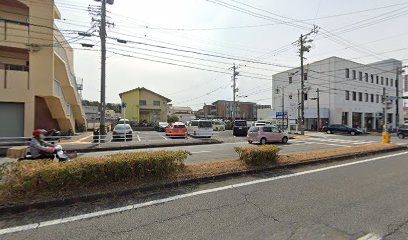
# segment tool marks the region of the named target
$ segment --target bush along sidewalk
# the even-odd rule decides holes
[[[29,196],[41,192],[51,192],[55,194],[67,191],[73,191],[78,188],[97,186],[115,182],[134,179],[137,180],[155,180],[164,178],[183,170],[185,166],[183,162],[190,153],[186,151],[159,151],[155,152],[139,152],[109,155],[104,157],[94,158],[78,158],[77,160],[68,162],[55,162],[43,160],[39,161],[27,161],[8,164],[1,172],[0,191],[0,196]]]
[[[249,166],[259,166],[272,165],[277,164],[278,158],[278,152],[282,149],[274,145],[262,145],[264,146],[248,147],[243,148],[241,147],[236,147],[234,148],[237,153],[238,153],[239,157],[243,162]]]

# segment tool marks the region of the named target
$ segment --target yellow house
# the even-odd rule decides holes
[[[167,104],[172,101],[165,97],[143,87],[127,91],[119,94],[122,102],[126,104],[126,118],[131,121],[140,122],[153,123],[167,121]],[[124,113],[122,109],[122,118]]]
[[[52,129],[75,132],[78,128],[87,124],[81,101],[77,89],[77,85],[73,67],[73,50],[54,23],[54,19],[60,19],[60,14],[53,0],[32,1],[28,0],[0,0],[0,137],[8,137],[31,136],[32,131],[37,128]]]

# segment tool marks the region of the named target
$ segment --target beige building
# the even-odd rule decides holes
[[[124,92],[119,94],[122,102],[126,103],[126,109],[122,109],[122,114],[126,113],[126,119],[128,119],[132,122],[143,123],[148,123],[148,124],[167,121],[168,104],[171,100],[163,96],[143,87]]]
[[[45,0],[38,2],[27,0],[0,0],[0,7],[0,137],[31,136],[32,131],[37,128],[50,129],[54,128],[63,131],[75,131],[87,123],[78,92],[73,66],[73,51],[54,23],[54,19],[59,19],[61,15],[52,0]]]

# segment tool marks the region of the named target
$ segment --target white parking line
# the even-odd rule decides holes
[[[137,138],[139,142],[141,141],[140,137],[141,136],[137,135]]]
[[[98,217],[122,212],[170,202],[191,197],[196,196],[242,187],[279,180],[289,178],[321,172],[344,167],[366,163],[380,160],[394,157],[408,154],[408,151],[403,152],[372,158],[353,162],[336,165],[300,172],[268,178],[261,179],[235,184],[204,190],[197,191],[160,199],[126,206],[122,207],[104,210],[80,215],[52,220],[31,224],[1,229],[0,230],[0,235],[42,228],[43,227],[57,225],[70,222]]]
[[[358,240],[380,240],[383,238],[379,235],[374,233],[370,233],[368,234],[363,236],[357,239]]]
[[[170,140],[164,136],[160,136],[166,140]]]

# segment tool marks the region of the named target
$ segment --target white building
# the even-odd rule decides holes
[[[179,121],[184,122],[186,122],[196,118],[196,117],[193,112],[193,111],[190,107],[186,107],[172,106],[171,103],[168,107],[168,115],[176,115],[179,119]]]
[[[386,111],[387,121],[392,127],[396,127],[396,100],[394,99],[397,95],[402,96],[402,81],[400,81],[396,87],[396,72],[402,65],[401,61],[390,59],[365,65],[360,63],[336,57],[332,57],[305,65],[305,79],[304,83],[305,87],[305,129],[315,129],[318,125],[322,126],[328,124],[343,124],[354,127],[366,128],[370,130],[380,129],[382,124],[382,114],[384,105],[382,102],[383,90],[390,100]],[[299,107],[298,92],[301,88],[300,73],[300,67],[273,75],[273,108],[274,112],[282,112],[282,92],[284,92],[284,110],[288,113],[291,129],[295,128],[298,115]],[[320,103],[320,124],[317,123],[317,89],[319,89]],[[399,100],[399,123],[403,123],[403,105],[401,100]],[[398,79],[403,79],[400,75]]]

